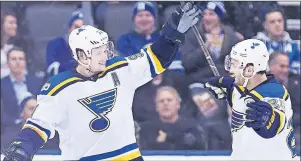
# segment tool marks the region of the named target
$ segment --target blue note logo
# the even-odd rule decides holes
[[[110,112],[111,112],[115,104],[117,96],[117,89],[115,88],[116,89],[109,90],[105,92],[100,93],[95,95],[80,99],[77,101],[79,102],[97,117],[90,121],[90,129],[94,132],[100,132],[104,131],[109,128],[110,124],[110,120],[105,116]]]
[[[255,47],[261,45],[258,43],[254,43],[253,41],[251,48],[254,49]]]

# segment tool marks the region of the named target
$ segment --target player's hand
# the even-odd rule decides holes
[[[33,157],[34,151],[32,146],[30,143],[22,141],[23,140],[16,140],[12,142],[7,149],[2,150],[2,152],[5,157],[3,161],[31,161]]]
[[[173,42],[177,44],[184,44],[184,42],[185,38],[183,34],[185,33],[194,25],[199,21],[201,12],[199,8],[195,5],[194,6],[191,2],[187,2],[184,6],[178,7],[172,14],[164,25],[161,31],[161,33],[164,37]]]
[[[255,101],[257,102],[248,103],[246,106],[250,108],[246,110],[246,119],[251,121],[248,121],[244,124],[248,127],[250,127],[255,129],[266,128],[268,131],[275,119],[275,114],[273,108],[269,103],[262,101]]]
[[[222,99],[226,98],[227,94],[227,91],[231,89],[235,80],[233,77],[227,76],[218,76],[216,77],[211,77],[207,83],[206,81],[205,87],[209,88],[210,91],[214,94],[217,99]]]

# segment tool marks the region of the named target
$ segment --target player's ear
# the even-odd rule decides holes
[[[83,50],[77,50],[76,53],[79,61],[83,63],[83,64],[87,64],[88,63],[87,60],[87,56]]]
[[[244,76],[248,78],[248,77],[252,77],[253,75],[254,70],[254,66],[253,65],[249,65],[245,68],[244,72]]]

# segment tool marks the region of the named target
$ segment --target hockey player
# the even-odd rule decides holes
[[[285,86],[278,83],[272,75],[265,75],[269,58],[269,54],[264,43],[259,40],[254,39],[250,39],[237,43],[232,49],[230,55],[226,56],[225,67],[230,73],[232,77],[214,77],[210,78],[206,85],[215,95],[218,99],[226,98],[232,109],[231,130],[233,139],[232,146],[233,151],[230,159],[247,160],[290,160],[296,156],[294,132],[292,125],[292,111],[290,98]]]
[[[186,3],[182,8],[178,8],[171,16],[161,31],[161,37],[146,49],[142,49],[140,53],[127,57],[115,57],[111,58],[113,51],[113,47],[112,42],[108,41],[108,35],[103,31],[97,29],[91,26],[86,25],[72,31],[69,37],[69,43],[73,52],[73,56],[79,64],[75,70],[61,73],[53,77],[44,85],[38,98],[38,106],[32,116],[27,122],[18,136],[4,152],[6,156],[5,160],[19,160],[17,161],[31,160],[39,148],[43,146],[46,141],[54,136],[56,129],[60,137],[60,147],[62,154],[63,160],[133,160],[137,161],[143,160],[136,143],[133,117],[131,108],[135,89],[149,81],[157,75],[163,72],[169,65],[174,58],[179,45],[183,44],[185,38],[184,33],[197,23],[199,19],[200,10],[195,6],[190,3]]]

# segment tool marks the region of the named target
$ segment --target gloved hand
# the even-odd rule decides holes
[[[215,77],[211,77],[207,83],[206,81],[205,87],[209,88],[210,91],[214,94],[217,99],[223,99],[227,97],[227,93],[229,93],[229,91],[233,86],[235,79],[235,78],[228,76],[219,76]]]
[[[250,108],[246,110],[246,119],[249,120],[253,120],[245,122],[245,124],[248,128],[249,127],[256,129],[263,128],[263,127],[269,130],[271,124],[273,124],[275,118],[275,114],[273,108],[269,103],[262,101],[255,101],[257,102],[248,103],[246,106]]]
[[[169,40],[175,43],[180,44],[184,44],[184,42],[185,38],[183,34],[185,33],[194,25],[199,21],[201,12],[197,6],[192,4],[191,2],[187,2],[184,6],[178,7],[172,14],[164,25],[161,31],[161,35],[162,35]]]
[[[26,140],[16,139],[18,140],[14,140],[7,149],[3,150],[2,151],[3,155],[5,155],[5,157],[3,161],[31,161],[33,157],[33,156],[36,151],[37,150],[33,149],[33,145],[29,142],[25,141]]]

